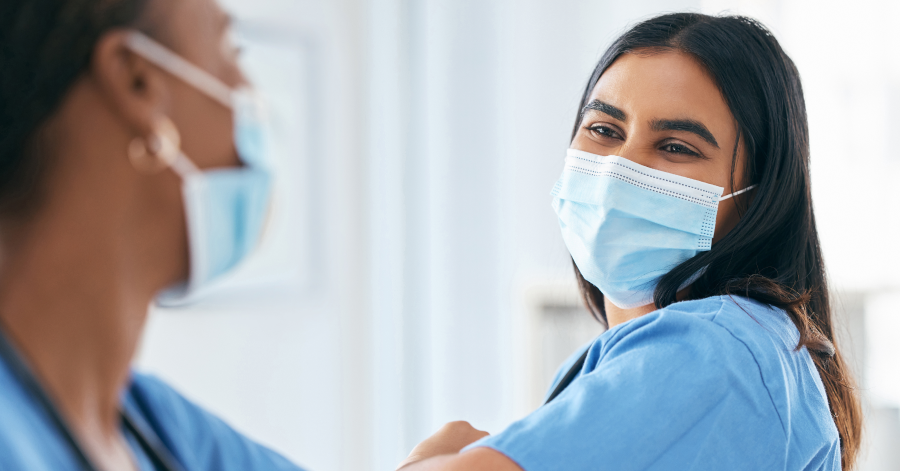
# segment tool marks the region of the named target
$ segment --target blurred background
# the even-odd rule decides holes
[[[867,413],[862,469],[900,469],[900,353],[896,341],[900,326],[900,195],[896,185],[900,162],[900,31],[894,25],[900,2],[765,0],[603,1],[563,0],[221,0],[234,13],[248,73],[270,102],[278,162],[278,202],[265,246],[241,271],[222,283],[202,304],[179,310],[154,310],[138,358],[138,368],[158,375],[241,430],[305,466],[320,469],[392,469],[415,445],[447,421],[463,419],[494,433],[538,406],[559,363],[602,329],[580,306],[569,260],[548,195],[560,172],[583,85],[606,46],[632,23],[657,13],[683,10],[748,14],[766,23],[798,66],[805,89],[811,129],[814,202],[840,323],[841,343],[857,374]]]

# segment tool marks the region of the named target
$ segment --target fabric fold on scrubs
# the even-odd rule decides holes
[[[180,464],[188,470],[298,470],[297,466],[276,452],[251,440],[233,429],[223,421],[185,398],[159,379],[151,376],[135,373],[122,397],[122,406],[133,417],[149,427],[175,457]],[[0,466],[0,470],[77,470],[80,466],[75,454],[43,407],[27,393],[6,363],[0,358]],[[150,468],[152,464],[144,451],[139,448],[137,440],[126,430],[122,430],[139,466],[144,469]]]
[[[661,469],[840,470],[839,436],[830,414],[826,393],[807,349],[795,350],[798,333],[784,312],[747,299],[723,296],[678,303],[622,324],[604,333],[590,346],[583,370],[558,397],[495,436],[487,437],[465,448],[490,447],[504,454],[527,470]],[[574,355],[560,371],[567,371],[578,356]]]
[[[131,387],[128,392],[127,401],[148,425],[187,470],[300,470],[297,466],[279,454],[237,432],[222,420],[188,400],[156,377],[142,374],[133,374]]]

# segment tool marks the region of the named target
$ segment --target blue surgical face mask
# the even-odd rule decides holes
[[[652,303],[654,290],[660,278],[679,264],[699,253],[711,248],[719,202],[749,190],[753,187],[722,197],[723,188],[643,166],[618,156],[600,156],[569,148],[564,171],[552,191],[554,208],[558,216],[564,241],[577,267],[586,280],[596,286],[611,303],[620,308],[632,308]],[[685,287],[694,281],[688,280]]]
[[[179,151],[171,167],[182,179],[182,191],[186,214],[190,259],[190,272],[188,281],[165,290],[157,296],[157,303],[163,306],[176,306],[194,301],[210,283],[237,266],[259,243],[267,217],[271,199],[272,176],[267,164],[266,132],[260,103],[248,88],[233,90],[211,75],[141,33],[134,32],[129,37],[127,44],[131,50],[230,108],[233,114],[235,147],[243,166],[205,170],[198,169],[190,159]]]

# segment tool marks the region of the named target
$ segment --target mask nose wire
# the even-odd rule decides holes
[[[126,39],[126,46],[145,59],[182,80],[230,109],[233,108],[232,99],[232,89],[213,75],[183,58],[139,31],[130,31]]]
[[[758,186],[755,184],[740,190],[732,193],[728,195],[724,196],[719,199],[720,202],[729,199],[733,197],[744,193]]]

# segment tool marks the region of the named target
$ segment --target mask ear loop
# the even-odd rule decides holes
[[[719,199],[719,202],[724,201],[738,195],[740,195],[758,186],[755,184],[740,190],[732,193],[728,195],[724,196]]]
[[[128,33],[125,42],[126,47],[143,58],[199,90],[230,109],[236,110],[235,92],[227,85],[210,73],[183,58],[141,32],[135,30]],[[165,155],[164,162],[183,178],[201,172],[191,160],[180,151],[180,138],[172,141],[174,145],[174,151]],[[165,118],[164,125],[167,131],[172,130],[177,137],[177,131],[169,119]],[[140,154],[140,143],[136,143],[135,148],[135,155]],[[258,113],[264,113],[264,110],[254,109]],[[135,138],[133,144],[140,138]],[[259,103],[254,100],[254,104]]]
[[[155,65],[177,77],[183,81],[208,95],[228,108],[232,108],[232,89],[208,72],[186,60],[177,54],[140,32],[132,31],[128,35],[125,41],[126,46],[134,52]]]
[[[195,65],[139,31],[130,31],[125,41],[127,48],[157,66],[206,94],[230,109],[234,110],[234,99],[232,89],[210,73]],[[180,151],[180,136],[171,120],[163,116],[157,126],[163,132],[155,132],[155,136],[161,136],[159,147],[163,149],[161,157],[166,166],[170,167],[183,179],[201,172],[193,162]],[[137,155],[141,154],[139,138],[136,138],[129,147],[129,157],[133,146]],[[155,144],[150,141],[150,148]]]

